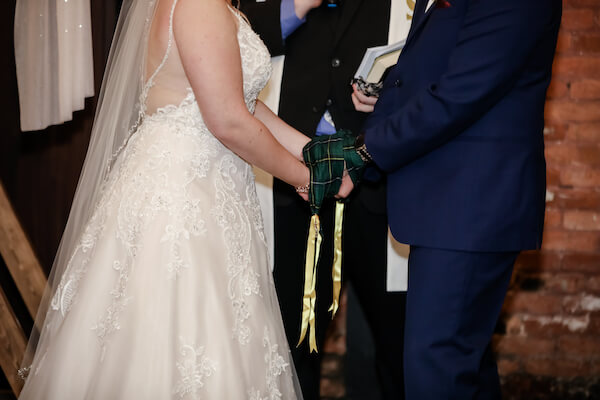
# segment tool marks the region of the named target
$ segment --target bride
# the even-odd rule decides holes
[[[302,197],[310,174],[300,160],[302,147],[309,139],[281,121],[256,97],[268,80],[271,70],[269,53],[242,15],[225,0],[125,0],[112,47],[88,152],[69,219],[30,342],[21,373],[27,378],[20,399],[281,399],[301,398],[268,265],[264,231],[250,164],[254,164],[294,186]]]

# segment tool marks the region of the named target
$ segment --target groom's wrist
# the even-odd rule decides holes
[[[357,153],[365,164],[371,163],[373,161],[371,156],[367,149],[366,144],[364,139],[365,137],[364,133],[360,133],[356,138],[355,143],[355,149]]]

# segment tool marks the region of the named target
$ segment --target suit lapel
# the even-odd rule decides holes
[[[406,48],[414,37],[420,30],[429,17],[432,13],[435,8],[435,4],[433,5],[426,12],[426,7],[428,3],[428,0],[418,0],[416,5],[412,23],[410,28],[405,47]]]
[[[342,5],[341,13],[340,18],[337,24],[335,36],[334,41],[334,47],[343,36],[345,32],[349,26],[357,11],[359,7],[363,1],[375,1],[373,0],[345,0]]]

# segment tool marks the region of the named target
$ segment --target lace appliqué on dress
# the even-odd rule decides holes
[[[183,338],[180,338],[180,348],[179,352],[182,359],[175,364],[180,375],[179,379],[173,390],[173,394],[177,394],[181,400],[187,397],[194,399],[199,399],[200,390],[205,386],[205,379],[209,377],[217,371],[217,365],[204,354],[204,346],[198,346],[185,344]]]
[[[266,384],[267,392],[264,397],[263,397],[259,389],[252,389],[248,392],[249,400],[278,400],[282,399],[282,394],[279,388],[279,378],[284,372],[289,373],[289,364],[285,361],[284,357],[279,354],[279,344],[272,344],[268,328],[265,327],[263,340],[263,344],[266,349],[264,360],[267,366],[266,373]]]
[[[250,312],[245,298],[252,295],[260,295],[260,288],[258,282],[259,274],[250,267],[251,261],[250,251],[251,245],[251,224],[240,194],[236,191],[235,183],[231,175],[238,173],[238,167],[234,161],[234,155],[225,155],[218,166],[218,172],[215,182],[216,193],[215,206],[212,212],[223,231],[224,238],[227,248],[227,272],[229,276],[228,293],[232,303],[235,315],[235,321],[233,329],[233,337],[243,344],[248,344],[252,331],[244,322],[250,317]],[[251,168],[246,163],[243,168]]]

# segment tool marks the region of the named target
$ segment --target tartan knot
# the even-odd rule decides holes
[[[309,203],[312,214],[318,214],[324,199],[334,197],[337,193],[341,185],[345,169],[355,185],[358,184],[364,165],[354,146],[355,136],[347,130],[340,130],[332,135],[315,136],[303,149],[303,155],[304,161],[310,172]]]

